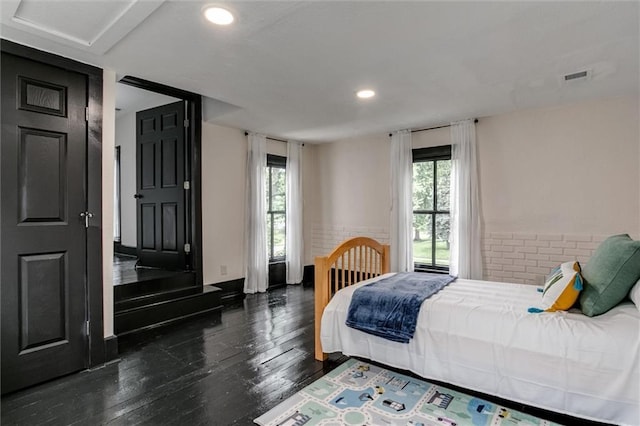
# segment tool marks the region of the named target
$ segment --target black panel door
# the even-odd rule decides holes
[[[88,339],[85,329],[86,313],[86,235],[84,221],[80,216],[86,207],[85,174],[87,126],[85,115],[87,100],[87,76],[3,53],[1,76],[2,85],[1,198],[1,244],[2,394],[85,368],[88,361]]]
[[[185,148],[184,101],[174,103],[143,111],[137,112],[137,199],[137,248],[140,265],[175,270],[186,270],[185,235]]]

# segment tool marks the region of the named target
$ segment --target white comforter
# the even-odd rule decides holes
[[[625,302],[603,315],[591,318],[577,311],[533,314],[527,312],[527,308],[534,306],[542,299],[535,286],[459,279],[424,302],[420,311],[415,336],[408,344],[395,343],[345,326],[345,321],[352,293],[357,287],[375,281],[379,277],[341,290],[332,298],[322,317],[321,339],[324,352],[341,352],[347,355],[364,357],[391,366],[412,371],[418,375],[558,412],[595,420],[640,426],[640,311],[630,302]]]

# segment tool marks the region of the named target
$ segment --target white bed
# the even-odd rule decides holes
[[[640,312],[632,302],[625,302],[603,315],[591,318],[577,311],[533,314],[526,310],[542,299],[535,286],[458,279],[424,302],[420,311],[415,336],[408,344],[397,343],[347,327],[345,322],[352,293],[356,288],[382,278],[376,277],[346,287],[336,292],[325,307],[319,328],[322,353],[341,352],[346,355],[363,357],[391,366],[412,371],[418,375],[530,405],[583,418],[611,423],[630,425],[640,425]]]

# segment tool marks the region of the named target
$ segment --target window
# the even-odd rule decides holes
[[[451,146],[440,146],[442,147],[425,148],[413,150],[413,256],[416,270],[437,270],[448,271],[450,255],[450,216],[449,212],[450,200],[451,154]]]
[[[280,261],[285,259],[285,239],[286,231],[285,227],[286,219],[285,203],[286,177],[286,157],[267,154],[267,167],[265,183],[266,184],[267,206],[267,216],[266,221],[267,235],[268,257],[270,262]]]

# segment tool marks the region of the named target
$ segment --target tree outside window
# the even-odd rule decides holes
[[[450,146],[418,149],[413,151],[414,160],[413,167],[413,240],[414,263],[416,269],[439,270],[448,270],[450,255],[450,216],[449,212],[450,204],[451,154]]]
[[[267,200],[267,215],[266,220],[268,257],[270,262],[284,260],[286,252],[285,242],[286,232],[286,171],[286,157],[271,155],[267,155],[267,166],[265,183]]]

